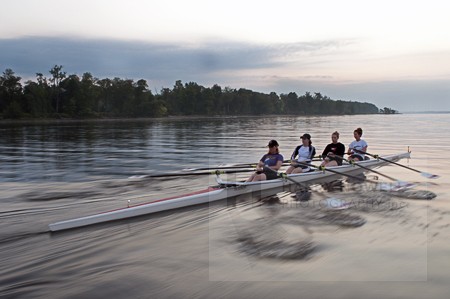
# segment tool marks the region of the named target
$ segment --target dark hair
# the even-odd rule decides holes
[[[362,136],[363,132],[363,131],[360,127],[355,130],[353,131],[356,132],[361,136]]]
[[[339,135],[338,131],[336,131],[332,133],[332,135],[336,135],[338,138],[339,140]]]

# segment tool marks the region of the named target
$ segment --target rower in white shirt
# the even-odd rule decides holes
[[[286,174],[290,174],[307,172],[311,170],[310,166],[298,164],[298,162],[311,163],[312,160],[316,153],[315,149],[312,145],[311,138],[311,134],[305,134],[300,137],[302,140],[302,145],[297,146],[293,153],[291,157],[291,166],[286,170]],[[299,157],[296,159],[297,155]]]
[[[363,133],[363,132],[361,128],[357,128],[353,133],[355,139],[354,141],[350,143],[349,148],[348,154],[350,155],[349,160],[359,161],[363,161],[365,158],[365,154],[363,153],[367,152],[367,149],[368,145],[367,145],[366,141],[362,140],[361,137]]]

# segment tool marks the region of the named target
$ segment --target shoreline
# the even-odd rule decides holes
[[[359,114],[346,114],[342,115],[338,114],[320,114],[308,115],[286,114],[262,115],[216,115],[212,116],[202,115],[179,115],[175,116],[173,115],[161,117],[140,117],[136,118],[128,117],[95,118],[44,118],[22,119],[0,119],[0,124],[7,123],[39,123],[78,122],[101,121],[137,121],[160,120],[179,120],[202,119],[224,119],[247,118],[258,118],[265,117],[263,118],[282,117],[324,117],[345,116],[368,115],[401,115],[402,113],[391,114],[375,113],[363,113]]]

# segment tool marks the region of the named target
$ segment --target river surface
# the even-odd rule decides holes
[[[312,117],[189,118],[173,119],[31,122],[0,122],[0,298],[209,298],[213,297],[234,298],[329,298],[440,298],[448,296],[450,223],[450,175],[448,159],[450,132],[450,114],[403,114]],[[347,146],[353,139],[353,130],[361,126],[370,153],[382,155],[411,151],[411,159],[400,161],[404,165],[441,176],[432,182],[415,172],[396,166],[382,167],[382,172],[398,179],[418,184],[418,188],[436,193],[437,197],[431,201],[410,200],[401,214],[365,212],[363,226],[350,229],[319,223],[319,218],[312,219],[308,213],[294,219],[293,209],[259,206],[255,197],[248,203],[231,204],[222,203],[199,206],[55,233],[48,232],[48,224],[124,207],[130,201],[132,205],[201,190],[216,183],[212,176],[146,179],[129,179],[131,175],[146,174],[177,173],[188,167],[214,166],[224,163],[256,163],[267,150],[268,141],[275,138],[280,145],[280,151],[286,160],[300,141],[299,136],[309,132],[319,155],[329,142],[331,133],[337,130],[341,133],[340,141]],[[280,244],[311,246],[306,257],[291,260],[281,248],[272,248],[281,258],[255,256],[253,250],[242,245],[249,234],[256,243],[262,238],[287,237]],[[223,175],[224,180],[243,180],[250,174]],[[295,222],[301,218],[311,222]],[[278,223],[268,227],[272,220]]]

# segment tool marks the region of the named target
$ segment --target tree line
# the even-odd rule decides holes
[[[216,84],[211,87],[204,87],[193,82],[183,84],[179,79],[172,88],[162,88],[159,93],[153,94],[145,79],[138,80],[114,78],[98,79],[88,72],[80,76],[75,74],[67,75],[62,66],[56,65],[48,71],[51,76],[47,78],[41,73],[36,73],[36,81],[29,80],[22,86],[21,79],[10,69],[6,69],[0,77],[0,115],[4,118],[85,118],[108,117],[156,117],[174,115],[202,115],[206,116],[221,115],[268,115],[272,114],[309,115],[319,114],[328,115],[336,115],[370,113],[380,113],[379,109],[374,104],[349,101],[335,100],[316,92],[312,95],[309,91],[300,96],[293,92],[278,95],[274,92],[267,94],[258,92],[243,88],[235,89],[228,87],[223,88]],[[383,113],[389,109],[385,107]]]
[[[386,107],[383,108],[379,110],[381,111],[378,113],[385,114],[396,114],[400,113],[396,110]]]

